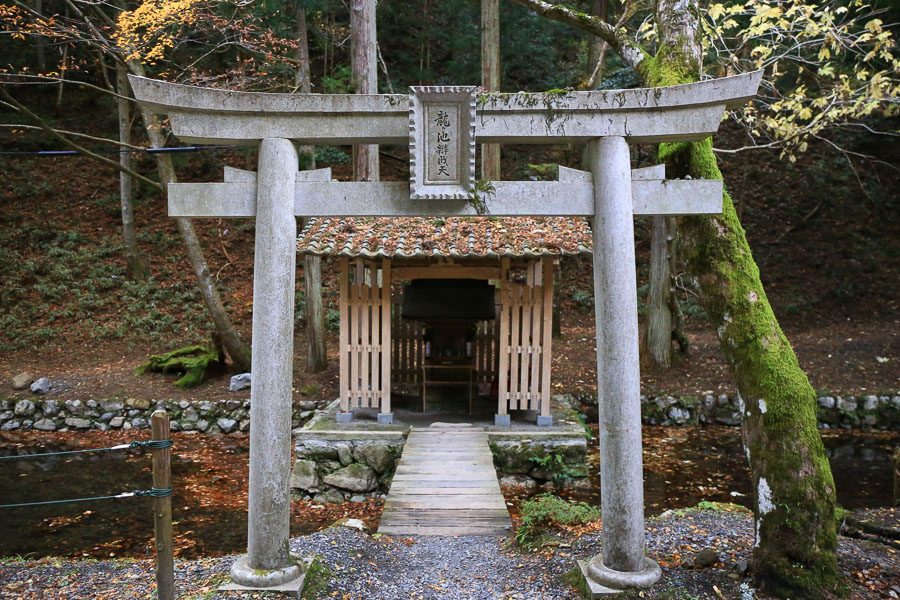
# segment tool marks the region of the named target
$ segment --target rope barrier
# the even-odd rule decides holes
[[[161,449],[170,448],[173,444],[171,439],[161,440],[133,441],[126,444],[122,444],[110,447],[78,450],[17,455],[4,456],[0,456],[0,461],[9,460],[22,460],[55,456],[79,454],[114,451],[140,448]]]
[[[124,149],[115,150],[111,149],[104,149],[90,150],[96,154],[124,154],[145,153],[149,154],[170,153],[199,152],[227,148],[229,147],[225,145],[211,145],[207,146],[166,147],[156,148],[146,148]],[[0,151],[0,156],[31,156],[42,157],[73,156],[83,154],[76,150],[43,150],[39,151]]]
[[[136,497],[149,497],[158,498],[171,496],[173,491],[172,488],[152,488],[149,490],[136,490],[114,495],[89,497],[69,499],[30,502],[0,505],[0,509],[14,508],[71,503],[115,499],[120,499]]]
[[[133,498],[153,498],[153,516],[156,553],[156,571],[157,595],[160,600],[175,600],[171,497],[173,493],[169,452],[162,452],[172,446],[170,423],[168,413],[157,410],[151,416],[151,440],[136,440],[129,443],[103,448],[0,457],[0,459],[12,460],[28,458],[60,456],[92,452],[104,452],[137,448],[153,448],[152,485],[150,489],[137,490],[111,495],[0,504],[0,509],[10,509]]]
[[[161,498],[171,496],[173,492],[173,488],[156,488],[154,487],[149,490],[137,490],[133,492],[135,496],[142,497],[148,497]]]

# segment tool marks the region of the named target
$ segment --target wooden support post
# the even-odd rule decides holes
[[[530,372],[527,377],[528,381],[528,410],[539,410],[538,402],[540,401],[540,375],[541,353],[541,304],[543,300],[543,279],[539,261],[534,261],[530,267],[532,272],[531,305],[531,314],[529,318],[531,323],[528,333],[529,340],[528,345],[528,359]]]
[[[391,365],[390,361],[391,351],[391,286],[392,282],[391,265],[391,259],[386,258],[382,260],[381,299],[381,327],[380,331],[381,357],[381,385],[380,414],[391,415]],[[383,417],[384,421],[389,417]]]
[[[349,327],[350,310],[349,297],[349,259],[343,256],[340,260],[340,281],[339,288],[340,326],[339,359],[340,411],[345,414],[349,413],[350,408],[349,385],[349,363],[350,355],[349,342],[350,338]]]
[[[175,600],[171,496],[154,498],[154,525],[157,560],[156,568],[157,596],[159,600]],[[172,487],[171,470],[171,448],[158,448],[152,450],[152,487],[158,489],[168,489]],[[170,440],[169,416],[165,411],[159,410],[153,413],[151,417],[152,440]]]
[[[553,258],[547,257],[542,259],[543,279],[543,320],[542,345],[541,390],[540,394],[541,400],[541,406],[540,415],[545,416],[550,416],[550,398],[551,394],[550,383],[551,379],[552,333],[553,275]]]
[[[527,287],[509,282],[508,288],[511,308],[510,331],[509,376],[509,410],[519,410],[520,389],[519,368],[521,360],[521,321],[524,291]]]
[[[508,258],[501,259],[500,296],[498,362],[498,408],[495,418],[495,426],[508,426],[510,422],[510,417],[508,413],[509,391],[509,383],[510,339],[509,317],[511,300],[510,285],[508,274],[510,263]]]

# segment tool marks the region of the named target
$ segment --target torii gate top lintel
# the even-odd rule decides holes
[[[762,70],[749,73],[670,87],[619,90],[481,94],[477,97],[475,135],[482,143],[561,143],[614,135],[645,143],[700,139],[716,132],[725,108],[743,103],[755,95],[762,77]],[[268,138],[283,138],[314,144],[404,144],[408,138],[408,95],[297,94],[245,92],[196,87],[129,75],[137,101],[147,108],[170,116],[174,135],[190,143],[243,144]],[[439,89],[443,86],[432,86],[420,89]]]

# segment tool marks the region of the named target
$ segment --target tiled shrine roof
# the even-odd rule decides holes
[[[501,217],[483,217],[409,218],[313,218],[298,236],[298,251],[304,254],[353,257],[419,258],[434,257],[487,257],[530,258],[544,256],[572,255],[591,252],[591,231],[586,219],[569,217]]]

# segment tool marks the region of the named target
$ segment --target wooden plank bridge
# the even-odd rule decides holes
[[[483,430],[470,427],[457,427],[433,428],[413,428],[409,435],[395,473],[380,522],[379,533],[398,535],[466,535],[503,536],[511,532],[511,522],[505,501],[502,496],[486,434]]]

